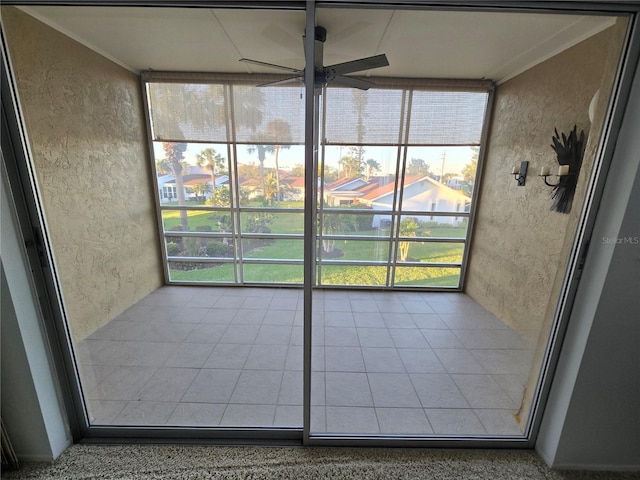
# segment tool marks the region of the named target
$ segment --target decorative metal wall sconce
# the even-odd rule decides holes
[[[543,179],[545,184],[553,188],[551,210],[563,213],[569,213],[577,184],[578,175],[580,170],[584,152],[585,142],[585,135],[583,130],[578,137],[576,125],[568,136],[563,133],[559,135],[557,129],[554,130],[555,134],[552,138],[553,143],[551,146],[556,153],[557,159],[559,166],[557,177],[558,181],[554,184],[548,182],[546,177],[551,176],[549,167],[542,167],[540,175]]]
[[[520,167],[514,166],[511,173],[512,173],[517,181],[518,186],[525,186],[526,179],[529,161],[524,161],[520,163]]]
[[[553,184],[547,181],[547,177],[552,176],[562,177],[568,175],[569,175],[569,165],[561,165],[558,169],[558,174],[550,174],[550,167],[542,167],[539,176],[542,177],[545,184],[551,187],[557,187],[560,182]]]

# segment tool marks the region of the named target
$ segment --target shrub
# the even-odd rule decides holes
[[[356,231],[366,231],[372,229],[372,221],[373,217],[369,215],[353,215],[354,219],[350,220]],[[356,209],[364,209],[373,210],[369,207],[362,204],[356,203],[349,206],[349,208]]]
[[[199,232],[212,232],[213,230],[211,226],[212,225],[199,225],[195,227],[195,230]],[[206,247],[208,241],[206,237],[200,237],[199,240],[200,247]]]
[[[249,232],[258,233],[270,233],[271,231],[267,225],[271,224],[273,221],[273,214],[270,213],[258,212],[247,214],[246,218],[245,227],[245,231]]]
[[[167,242],[166,247],[167,255],[170,256],[177,256],[180,252],[180,246],[175,242]]]
[[[215,231],[230,231],[231,227],[231,219],[229,215],[225,214],[219,214],[217,215],[213,215],[207,218],[213,222],[215,227]]]
[[[230,247],[219,241],[211,241],[206,244],[205,251],[206,255],[210,257],[225,257],[229,256]]]

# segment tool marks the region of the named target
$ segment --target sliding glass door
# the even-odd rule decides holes
[[[297,3],[289,8],[175,8],[87,6],[2,7],[3,24],[28,140],[29,163],[23,184],[35,201],[51,277],[49,296],[59,314],[59,340],[68,353],[65,367],[73,383],[82,435],[205,438],[275,438],[318,443],[460,445],[460,441],[527,446],[534,430],[536,405],[542,395],[540,372],[548,369],[567,290],[567,276],[578,253],[573,234],[584,226],[601,165],[601,133],[606,129],[628,18],[563,12],[534,14],[508,11],[439,11],[431,9],[317,7],[309,1],[306,11]],[[555,129],[565,134],[574,127],[585,132],[583,168],[569,172],[577,186],[571,212],[550,211],[552,191],[532,171],[547,171],[557,162],[549,145]],[[518,183],[510,171],[528,161],[530,178]],[[127,42],[113,38],[117,29]]]

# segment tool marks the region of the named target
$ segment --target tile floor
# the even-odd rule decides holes
[[[439,435],[518,435],[522,433],[513,416],[520,404],[533,353],[528,342],[464,294],[446,293],[338,291],[322,290],[314,292],[312,364],[312,431],[338,433],[432,434]],[[165,286],[149,295],[77,345],[84,387],[93,424],[126,425],[241,426],[300,426],[302,422],[302,293],[300,289],[191,287]]]

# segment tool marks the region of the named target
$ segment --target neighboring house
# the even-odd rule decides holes
[[[402,198],[402,211],[427,213],[432,212],[467,212],[471,198],[460,191],[451,188],[427,176],[407,176],[405,180]],[[372,177],[369,181],[362,179],[343,179],[328,185],[325,189],[324,195],[326,204],[332,207],[355,204],[366,206],[375,210],[391,210],[394,198],[394,179],[390,177]],[[428,221],[451,224],[455,225],[465,217],[437,216],[429,216]],[[382,223],[390,221],[390,215],[376,215],[373,220],[372,227],[377,228]]]
[[[171,201],[168,199],[172,199],[176,198],[176,191],[174,175],[162,175],[157,177],[158,190],[161,203]]]
[[[473,188],[473,184],[469,182],[465,181],[464,177],[453,177],[447,181],[447,185],[455,190],[461,191],[469,196],[473,195],[472,194]]]
[[[280,180],[282,184],[288,185],[289,187],[285,193],[285,200],[292,200],[296,201],[303,200],[305,195],[305,178],[297,176],[286,176]]]
[[[238,178],[239,188],[244,191],[248,199],[252,200],[263,195],[262,190],[262,186],[259,178],[257,178],[250,176],[241,176]]]
[[[210,173],[191,173],[182,176],[185,195],[185,200],[192,201],[196,201],[196,194],[193,188],[195,184],[204,182],[211,187],[212,182]],[[175,201],[177,197],[177,189],[174,175],[164,175],[158,177],[158,190],[161,203]],[[216,188],[229,184],[229,177],[226,175],[218,175],[215,180]],[[211,190],[204,195],[206,199],[211,198]]]
[[[191,174],[183,177],[183,184],[187,193],[185,198],[188,200],[197,200],[198,193],[194,187],[199,183],[205,183],[208,187],[208,191],[204,193],[205,200],[210,198],[212,195],[212,189],[211,187],[212,183],[210,174],[203,175],[199,174],[193,175]],[[228,185],[229,181],[229,177],[226,175],[218,175],[215,179],[216,189],[224,185]]]
[[[281,200],[300,200],[304,199],[304,177],[293,176],[288,171],[280,169],[279,181],[281,186]],[[263,187],[260,179],[257,175],[241,175],[239,178],[239,186],[248,199],[252,200],[263,196]],[[275,169],[265,167],[264,171],[265,181],[271,175],[275,174]]]
[[[326,186],[324,190],[324,202],[327,207],[338,207],[355,203],[364,194],[360,190],[368,185],[372,185],[376,180],[384,177],[373,177],[368,181],[361,178],[349,178],[338,180]],[[393,187],[393,180],[391,180],[391,184]]]

